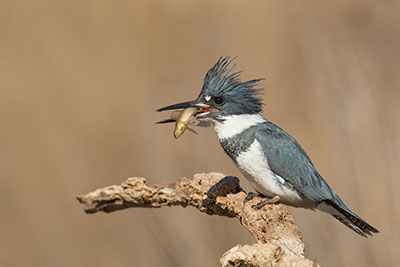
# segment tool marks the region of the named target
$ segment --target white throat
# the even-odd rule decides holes
[[[248,128],[255,125],[262,123],[266,121],[262,115],[258,114],[244,114],[240,115],[233,115],[224,117],[224,121],[220,122],[215,122],[214,128],[217,133],[219,139],[221,140],[232,137],[242,132]]]

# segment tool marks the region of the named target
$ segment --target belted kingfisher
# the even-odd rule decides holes
[[[291,206],[323,211],[331,215],[360,235],[365,237],[380,232],[349,209],[321,176],[306,153],[296,140],[278,126],[264,118],[261,114],[263,105],[261,99],[262,89],[257,86],[262,79],[256,79],[242,82],[240,78],[241,72],[234,72],[235,65],[231,66],[231,57],[220,58],[206,74],[200,95],[195,100],[172,105],[161,108],[156,111],[192,108],[197,108],[198,112],[194,116],[197,121],[213,125],[223,149],[248,180],[251,186],[261,195]]]

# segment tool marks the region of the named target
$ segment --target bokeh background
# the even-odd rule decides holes
[[[195,173],[215,171],[242,177],[223,152],[212,129],[199,129],[200,135],[187,133],[177,141],[172,138],[173,125],[154,125],[169,115],[153,112],[161,106],[195,98],[199,93],[204,75],[220,56],[237,56],[238,68],[244,70],[243,79],[265,77],[265,116],[292,134],[308,152],[320,172],[351,208],[382,232],[369,239],[361,238],[328,215],[301,209],[291,209],[303,232],[307,256],[326,266],[395,266],[400,260],[400,104],[400,3],[396,1],[185,1],[64,1],[46,0],[26,1],[2,0],[0,7],[0,266],[217,266],[220,254],[236,245],[256,242],[236,220],[205,215],[191,208],[131,209],[109,214],[85,215],[75,196],[122,181],[131,176],[147,177],[149,183],[166,183]],[[249,190],[247,182],[242,178],[242,185]]]

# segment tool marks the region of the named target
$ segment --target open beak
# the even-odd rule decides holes
[[[171,105],[157,109],[156,111],[160,112],[169,110],[182,109],[188,108],[191,107],[202,109],[200,108],[206,108],[210,106],[205,104],[199,103],[194,102],[196,101],[186,101],[188,102],[184,102]]]
[[[184,102],[171,105],[160,108],[155,111],[161,112],[164,111],[181,109],[192,108],[196,108],[200,111],[202,107],[209,106],[199,103],[195,103],[195,101],[186,101],[188,102]],[[174,115],[171,115],[171,118],[157,122],[155,123],[157,124],[172,123],[177,121],[177,119],[178,115],[177,114],[175,118]]]
[[[193,108],[197,108],[197,113],[193,115],[197,118],[203,118],[207,116],[210,113],[217,111],[217,110],[213,108],[209,105],[204,103],[200,103],[195,100],[193,101],[189,101],[175,104],[160,108],[155,111],[161,112],[164,111],[182,109]],[[173,116],[169,119],[163,120],[155,123],[157,124],[172,123],[177,121],[177,117],[173,117]]]

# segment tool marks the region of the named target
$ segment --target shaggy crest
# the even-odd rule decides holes
[[[241,71],[233,72],[236,65],[230,66],[234,58],[232,60],[229,56],[224,58],[220,58],[217,62],[206,74],[201,92],[199,97],[210,96],[223,96],[232,103],[235,103],[241,109],[236,112],[252,114],[262,112],[262,100],[260,97],[262,94],[262,88],[258,88],[259,82],[265,79],[256,79],[242,82],[240,78]]]

